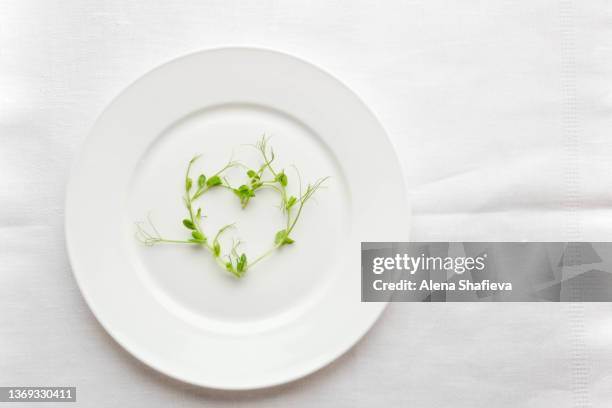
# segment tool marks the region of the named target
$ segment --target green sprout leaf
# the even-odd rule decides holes
[[[239,197],[241,204],[243,208],[247,205],[250,199],[250,198],[255,196],[254,190],[248,186],[244,184],[233,190],[235,194]]]
[[[186,191],[189,192],[191,190],[192,186],[192,179],[188,177],[186,178],[185,187]]]
[[[212,187],[217,186],[222,184],[222,182],[221,178],[217,175],[211,177],[206,181],[206,185],[209,187]]]
[[[193,232],[192,230],[192,235],[193,239],[198,241],[199,242],[206,242],[206,238],[200,231],[194,230]]]
[[[284,187],[286,187],[288,183],[288,178],[284,172],[279,172],[275,178],[276,182],[277,181]]]
[[[200,174],[200,176],[198,178],[198,187],[200,188],[204,187],[204,186],[206,182],[206,178],[204,174]]]
[[[246,271],[247,265],[247,259],[246,254],[242,253],[238,259],[236,268],[239,273],[243,273]]]
[[[275,236],[274,242],[276,245],[280,245],[284,240],[286,238],[287,234],[286,230],[283,229],[283,230],[278,231]]]
[[[284,230],[281,230],[276,233],[274,242],[276,246],[281,246],[294,243],[295,242],[293,239],[289,238],[287,230],[283,229]]]
[[[187,219],[183,219],[183,221],[182,222],[185,227],[192,230],[195,230],[195,226],[191,220]]]
[[[296,203],[297,199],[295,196],[291,196],[287,201],[287,203],[285,207],[286,210],[288,210]]]

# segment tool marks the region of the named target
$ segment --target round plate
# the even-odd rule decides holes
[[[328,74],[303,61],[281,53],[257,49],[227,48],[195,53],[170,62],[145,75],[120,94],[100,116],[75,163],[68,187],[66,209],[66,238],[75,277],[91,310],[111,336],[138,359],[169,376],[194,384],[223,389],[251,389],[279,384],[304,376],[332,361],[352,346],[372,326],[386,304],[360,302],[360,241],[398,241],[406,238],[408,213],[401,171],[391,145],[376,118],[350,90]],[[231,157],[256,166],[257,152],[251,145],[265,135],[276,152],[276,165],[285,169],[294,193],[299,192],[298,184],[329,176],[327,183],[304,208],[303,214],[292,235],[297,243],[282,248],[239,279],[220,269],[205,250],[190,245],[164,244],[148,247],[135,239],[136,222],[150,219],[163,236],[184,240],[190,236],[181,224],[186,212],[182,202],[186,162],[197,153],[201,154],[193,173],[212,173]],[[237,223],[230,236],[241,239],[246,253],[259,254],[272,244],[274,233],[284,225],[276,194],[263,192],[243,211],[232,192],[212,191],[201,199],[205,231],[216,231],[222,224]],[[245,177],[240,169],[227,175],[234,181]]]

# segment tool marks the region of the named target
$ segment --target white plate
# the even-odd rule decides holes
[[[283,383],[311,373],[345,352],[370,328],[385,307],[384,303],[360,303],[360,242],[399,240],[406,238],[408,213],[400,166],[381,125],[359,99],[337,80],[306,62],[277,52],[243,48],[227,48],[195,53],[170,62],[145,75],[121,93],[99,117],[75,164],[68,188],[66,208],[66,238],[75,277],[90,308],[111,336],[138,359],[169,376],[194,384],[223,389],[251,389]],[[304,181],[331,175],[329,182],[306,207],[294,234],[295,243],[251,269],[243,279],[237,279],[219,269],[205,252],[189,246],[173,245],[146,247],[134,238],[135,222],[150,215],[163,235],[185,239],[186,232],[180,222],[186,213],[181,201],[185,164],[195,153],[203,153],[195,168],[209,173],[228,159],[234,149],[235,156],[253,164],[255,150],[242,145],[255,143],[262,134],[269,135],[280,164],[287,169],[291,184],[297,181],[289,165],[297,165]],[[247,253],[254,254],[270,244],[282,221],[275,195],[263,193],[242,212],[235,196],[213,192],[202,199],[208,229],[236,220]]]

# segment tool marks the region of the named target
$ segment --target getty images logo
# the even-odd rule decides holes
[[[393,257],[377,257],[373,259],[372,272],[375,274],[380,274],[390,270],[401,270],[409,272],[412,275],[419,271],[432,271],[451,270],[455,273],[460,275],[469,270],[483,271],[486,268],[485,261],[487,255],[486,253],[481,256],[475,257],[450,257],[428,256],[424,254],[415,257],[407,254],[397,254]]]

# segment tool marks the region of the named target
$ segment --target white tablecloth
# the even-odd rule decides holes
[[[252,45],[276,49],[300,56],[326,69],[353,88],[377,114],[399,152],[414,204],[414,240],[611,240],[612,229],[612,2],[599,1],[273,1],[161,1],[5,0],[0,3],[0,385],[75,385],[78,389],[78,406],[200,407],[205,406],[318,407],[406,406],[432,407],[609,407],[612,402],[612,304],[392,304],[365,339],[332,365],[298,382],[267,390],[233,393],[202,389],[175,382],[142,365],[123,350],[102,330],[84,303],[70,271],[63,238],[63,198],[70,164],[97,115],[118,92],[146,71],[170,59],[198,49],[228,45]]]

